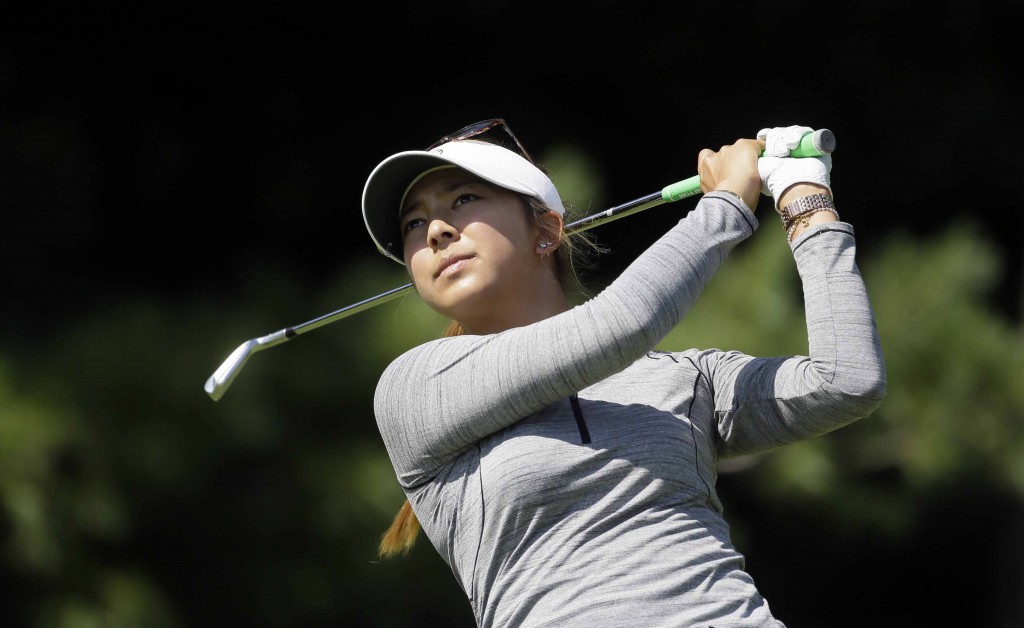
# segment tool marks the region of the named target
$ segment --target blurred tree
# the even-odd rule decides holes
[[[252,626],[390,626],[473,625],[469,606],[450,572],[424,538],[407,558],[379,563],[375,544],[403,499],[375,426],[371,399],[378,374],[400,351],[440,335],[446,323],[413,295],[255,355],[224,398],[214,404],[201,388],[204,380],[237,344],[406,283],[403,269],[373,261],[348,265],[327,285],[314,290],[288,260],[248,261],[251,281],[232,296],[195,294],[186,302],[135,298],[111,304],[103,316],[68,322],[31,356],[5,356],[0,374],[0,528],[3,532],[4,623],[31,626],[203,626],[234,622]],[[869,259],[859,258],[876,314],[888,366],[889,396],[876,415],[829,435],[762,455],[723,462],[720,485],[737,544],[777,613],[794,625],[809,625],[852,592],[864,599],[883,599],[885,584],[904,581],[908,567],[885,552],[918,557],[969,533],[972,551],[943,552],[959,561],[956,585],[970,574],[977,595],[926,601],[937,614],[988,617],[992,626],[1020,620],[1021,496],[1024,491],[1024,400],[1022,335],[985,300],[1002,267],[985,236],[963,223],[927,241],[894,232]],[[662,342],[663,348],[718,347],[765,356],[806,352],[799,279],[779,226],[764,217],[761,230],[733,253],[685,321]],[[893,618],[867,605],[849,610],[846,625],[884,625]],[[976,530],[974,518],[951,516],[980,506],[1004,509]],[[913,576],[924,589],[944,586],[941,574],[914,570]],[[903,608],[926,604],[904,591]]]
[[[988,298],[999,279],[1003,264],[990,242],[971,223],[957,223],[934,239],[919,242],[904,233],[893,233],[878,248],[878,255],[866,261],[859,257],[881,337],[887,367],[888,397],[875,415],[825,438],[803,442],[751,459],[723,463],[724,469],[743,468],[763,462],[766,467],[757,474],[766,478],[762,488],[774,499],[784,495],[827,500],[839,489],[845,497],[827,509],[837,520],[856,526],[871,525],[884,534],[900,534],[913,520],[914,504],[885,494],[892,486],[880,487],[860,481],[867,475],[889,470],[899,475],[899,490],[919,491],[965,473],[1024,496],[1024,388],[1024,340],[1014,323],[995,312]],[[661,343],[666,347],[721,347],[764,356],[807,353],[806,334],[798,278],[789,251],[772,224],[767,224],[723,266],[686,320]]]
[[[828,435],[755,456],[722,461],[724,501],[748,510],[729,516],[737,544],[750,556],[765,555],[773,566],[760,561],[750,569],[771,578],[763,590],[798,626],[814,618],[815,595],[792,595],[796,580],[822,588],[822,613],[841,600],[854,578],[830,572],[829,558],[865,561],[865,550],[874,564],[852,563],[851,571],[871,570],[872,585],[864,594],[877,596],[886,579],[900,583],[912,573],[915,587],[959,587],[966,595],[927,602],[936,623],[962,618],[974,625],[1018,625],[1024,618],[1020,601],[1024,586],[1014,566],[1024,562],[1024,529],[1020,525],[1024,492],[1024,385],[1024,340],[1017,326],[998,312],[989,298],[1004,269],[997,247],[973,224],[961,220],[933,238],[917,240],[899,231],[873,246],[875,256],[858,255],[878,325],[887,366],[888,396],[876,414]],[[661,344],[665,347],[717,347],[766,356],[806,353],[806,333],[798,278],[792,258],[775,222],[762,216],[764,223],[754,238],[740,247],[717,274],[685,321]],[[941,577],[898,560],[900,548],[915,548],[931,542],[926,554],[946,557],[947,579],[926,586],[921,580]],[[925,620],[924,610],[911,618],[889,609],[876,616],[857,613],[846,619],[830,618],[829,625],[898,625]],[[992,514],[966,528],[949,513],[975,511],[979,506]],[[799,551],[781,541],[787,535],[826,554]],[[756,500],[757,506],[736,504],[739,500]],[[948,522],[931,520],[942,511]],[[777,521],[766,527],[763,516]],[[777,543],[782,550],[765,547]]]

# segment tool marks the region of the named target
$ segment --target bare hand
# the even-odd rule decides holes
[[[700,179],[700,188],[703,193],[714,191],[728,191],[740,196],[751,210],[755,209],[761,193],[762,184],[758,171],[758,158],[765,145],[764,140],[741,139],[730,145],[722,146],[717,152],[706,148],[698,154],[698,172]]]

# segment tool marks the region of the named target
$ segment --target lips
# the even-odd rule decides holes
[[[462,255],[451,255],[443,258],[434,276],[436,278],[442,275],[450,267],[462,261],[470,259],[474,256],[463,253]]]

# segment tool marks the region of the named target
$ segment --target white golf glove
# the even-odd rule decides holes
[[[830,174],[832,166],[831,155],[827,154],[817,157],[792,158],[788,156],[790,151],[798,146],[803,135],[814,131],[810,127],[794,125],[786,127],[764,128],[758,132],[757,138],[765,140],[766,145],[763,157],[758,158],[758,169],[762,184],[762,194],[773,197],[776,211],[779,209],[778,200],[787,188],[798,183],[814,183],[826,187],[831,195]]]

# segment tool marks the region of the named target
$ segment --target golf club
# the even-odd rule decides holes
[[[280,344],[297,336],[405,295],[413,289],[413,284],[409,283],[293,327],[287,327],[267,335],[245,341],[233,351],[215,372],[206,380],[204,389],[215,402],[221,398],[253,353]],[[700,193],[700,178],[696,175],[664,187],[660,192],[651,194],[586,217],[568,224],[565,228],[566,235],[578,233],[668,202],[674,202]],[[828,128],[806,133],[802,138],[799,146],[790,152],[790,157],[812,157],[834,152],[836,142],[834,134]]]

